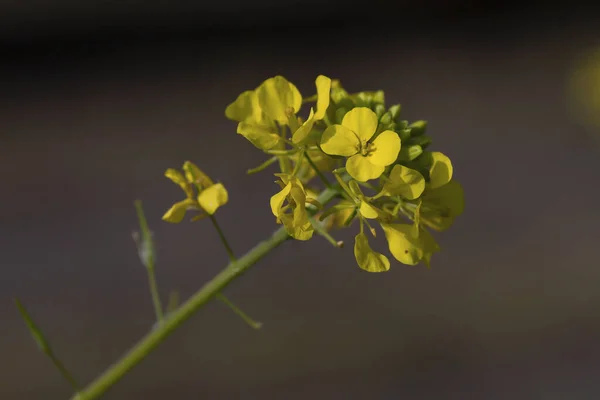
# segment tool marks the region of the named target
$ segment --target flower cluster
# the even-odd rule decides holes
[[[309,240],[315,233],[350,226],[354,220],[359,220],[360,230],[355,238],[354,253],[359,267],[370,272],[389,271],[390,262],[387,256],[371,249],[365,229],[375,236],[377,231],[373,224],[378,224],[386,237],[391,256],[405,265],[429,264],[433,253],[440,249],[430,230],[445,231],[464,210],[463,189],[453,177],[453,165],[444,153],[429,150],[432,140],[426,133],[427,121],[408,122],[400,117],[400,104],[386,107],[383,91],[348,93],[337,80],[321,75],[315,79],[316,94],[304,98],[297,87],[282,76],[270,77],[254,89],[243,92],[226,108],[225,117],[238,123],[236,131],[257,148],[270,156],[260,167],[253,169],[253,173],[279,161],[280,172],[276,174],[280,191],[271,197],[270,205],[277,222],[283,225],[290,236],[298,240]],[[329,190],[337,192],[328,199],[337,199],[337,203],[326,209],[316,199],[313,182],[318,176]],[[302,104],[313,104],[305,118],[300,113]],[[336,184],[330,184],[326,176],[332,173]]]

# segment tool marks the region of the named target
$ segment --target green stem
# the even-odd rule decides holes
[[[79,386],[73,377],[59,359],[57,358],[48,342],[40,329],[35,323],[19,299],[15,299],[15,303],[31,334],[38,347],[51,361],[76,392],[79,392]]]
[[[218,223],[217,222],[216,218],[214,215],[210,215],[210,217],[211,221],[217,232],[220,238],[220,239],[224,246],[231,262],[235,262],[236,261],[236,257],[229,243],[225,237],[223,232]]]
[[[154,307],[157,321],[159,324],[163,322],[164,318],[160,297],[154,271],[154,268],[147,268],[149,287]]]
[[[148,225],[143,209],[142,202],[137,199],[134,203],[140,227],[141,235],[141,241],[137,241],[139,255],[141,260],[147,271],[148,277],[149,288],[151,295],[157,321],[159,324],[163,322],[164,317],[159,293],[155,275],[155,258],[154,245],[151,232]]]
[[[269,238],[259,243],[247,253],[236,261],[232,262],[169,315],[165,319],[163,323],[148,333],[119,360],[81,391],[73,396],[71,400],[88,400],[97,399],[116,383],[129,371],[145,358],[149,353],[161,343],[178,327],[195,313],[201,307],[234,280],[240,277],[243,273],[285,241],[290,237],[282,226]],[[332,189],[326,189],[321,194],[318,199],[321,204],[326,204],[337,195],[337,191]]]
[[[344,244],[344,242],[342,241],[338,241],[333,238],[325,228],[322,223],[311,217],[310,220],[312,225],[317,233],[323,237],[336,248],[342,248]]]
[[[304,155],[310,165],[328,189],[331,189],[332,187],[329,181],[312,160],[308,154],[308,152],[304,152]]]
[[[221,293],[217,293],[215,297],[229,307],[233,312],[239,316],[249,325],[254,329],[261,329],[262,323],[256,321],[244,312],[224,295]],[[237,259],[229,243],[225,237],[223,232],[214,215],[210,215],[210,218],[215,228],[216,229],[229,257],[230,262],[236,262]]]
[[[73,377],[62,363],[54,354],[51,350],[50,352],[46,353],[55,366],[74,389],[77,391],[79,390],[79,386]]]
[[[247,174],[253,174],[262,171],[267,168],[272,164],[277,161],[277,157],[274,156],[264,162],[258,166],[254,168],[247,170]]]
[[[214,296],[221,301],[226,305],[245,322],[254,329],[260,329],[264,325],[260,322],[256,321],[238,307],[225,296],[221,293],[219,293]]]
[[[301,152],[298,157],[296,164],[293,171],[292,172],[292,176],[296,176],[300,170],[302,164],[301,160],[303,156],[304,155],[306,154],[305,150],[301,150]]]

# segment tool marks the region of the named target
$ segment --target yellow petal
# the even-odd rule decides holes
[[[287,197],[290,192],[292,187],[292,183],[290,182],[279,192],[271,197],[270,202],[271,209],[274,216],[279,217],[281,213],[281,209]]]
[[[427,189],[424,193],[422,199],[423,203],[420,211],[421,221],[433,229],[439,231],[443,231],[449,228],[452,224],[455,218],[463,213],[464,209],[464,192],[460,184],[456,180],[452,180],[447,184],[435,189]]]
[[[218,208],[224,205],[228,202],[228,193],[224,186],[220,183],[217,183],[211,186],[210,186],[201,192],[198,197],[198,202],[203,209],[210,215],[214,214]]]
[[[298,226],[293,223],[293,218],[289,215],[284,215],[281,219],[284,226],[288,234],[292,237],[297,240],[305,241],[310,239],[313,236],[314,230],[310,221],[308,221],[302,225]]]
[[[228,119],[240,122],[249,120],[253,120],[255,122],[260,122],[262,112],[259,105],[257,96],[255,91],[249,90],[240,94],[235,101],[227,106],[225,114]]]
[[[303,142],[307,138],[311,131],[313,127],[315,122],[314,113],[313,109],[311,107],[310,113],[308,118],[293,134],[292,139],[293,143],[298,144]]]
[[[434,189],[438,187],[442,186],[449,182],[452,178],[453,172],[453,167],[451,161],[447,156],[440,152],[431,152],[432,162],[430,169],[430,180],[429,184],[430,188]]]
[[[359,233],[355,238],[354,254],[360,268],[369,272],[384,272],[390,270],[390,264],[389,260],[385,255],[375,252],[370,248],[367,237],[364,233]]]
[[[423,257],[424,254],[423,247],[418,238],[416,238],[411,234],[412,230],[412,225],[406,224],[381,224],[388,242],[390,253],[401,263],[408,265],[415,265],[419,263]]]
[[[425,179],[420,172],[398,164],[393,167],[389,175],[389,179],[384,186],[384,191],[390,195],[399,195],[406,199],[411,200],[419,198],[425,189]]]
[[[242,135],[256,147],[262,150],[269,150],[275,147],[280,142],[280,136],[270,128],[265,126],[259,126],[244,122],[238,123],[237,133]]]
[[[308,216],[305,205],[306,201],[306,195],[302,187],[292,184],[292,187],[290,191],[290,196],[295,206],[293,210],[293,224],[296,226],[301,226],[305,225],[308,220]]]
[[[189,207],[193,205],[194,201],[190,199],[187,199],[176,203],[163,215],[162,219],[167,222],[174,223],[178,223],[182,221]]]
[[[375,219],[378,217],[378,213],[376,209],[368,203],[364,201],[362,201],[360,205],[360,206],[359,210],[362,216],[369,219]]]
[[[360,142],[357,136],[349,129],[341,125],[332,125],[323,132],[321,139],[321,149],[326,153],[332,155],[336,155],[348,157],[358,153],[360,146]]]
[[[185,191],[187,191],[187,187],[188,183],[186,179],[182,173],[172,168],[170,168],[166,170],[164,175],[168,178],[173,182],[178,185]]]
[[[197,184],[203,187],[207,187],[213,184],[212,180],[201,170],[193,163],[189,161],[185,161],[182,168],[185,174],[185,176],[188,182]]]
[[[356,154],[348,159],[346,163],[346,167],[348,174],[358,181],[365,182],[371,179],[375,179],[379,177],[385,171],[385,167],[372,164],[367,157],[365,157],[360,154]]]
[[[258,100],[260,107],[267,116],[281,124],[288,124],[288,118],[286,111],[289,107],[293,108],[295,114],[299,111],[302,103],[302,97],[295,85],[288,81],[282,76],[277,76],[268,79],[261,84],[257,90]]]
[[[331,79],[323,75],[319,75],[316,79],[315,83],[317,90],[317,100],[315,118],[316,120],[320,120],[324,118],[325,114],[330,102]]]
[[[401,147],[401,141],[397,133],[390,130],[386,130],[380,134],[373,140],[372,145],[374,149],[369,155],[370,162],[376,165],[384,166],[384,167],[389,165],[396,161]]]
[[[341,124],[355,133],[361,141],[366,142],[372,138],[376,131],[378,124],[378,119],[376,114],[371,109],[364,107],[356,107],[347,112],[344,116]]]

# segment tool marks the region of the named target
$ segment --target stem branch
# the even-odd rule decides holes
[[[310,165],[313,169],[317,175],[322,181],[328,189],[331,189],[332,187],[329,181],[316,165],[313,161],[308,154],[308,152],[304,152],[304,155]]]
[[[149,287],[154,307],[157,321],[160,325],[163,322],[164,318],[158,287],[155,275],[154,268],[147,268]]]
[[[119,360],[111,366],[84,389],[73,396],[71,400],[88,400],[97,399],[116,383],[129,371],[139,363],[171,333],[184,322],[190,318],[196,311],[224,289],[227,285],[240,276],[253,265],[289,238],[289,236],[282,226],[269,238],[259,243],[247,253],[236,261],[232,262],[175,310],[166,316],[163,323],[148,333]],[[337,191],[333,189],[325,189],[318,198],[320,203],[326,204],[337,195]]]

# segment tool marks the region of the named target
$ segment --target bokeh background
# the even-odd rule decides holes
[[[224,117],[224,108],[241,92],[278,73],[288,77],[305,95],[312,94],[317,74],[339,78],[350,91],[385,89],[389,104],[400,102],[406,119],[427,119],[436,148],[452,157],[456,176],[466,189],[466,212],[447,233],[436,235],[443,247],[430,268],[397,265],[387,274],[368,274],[356,267],[350,246],[338,251],[318,237],[307,243],[287,242],[226,289],[226,294],[265,326],[254,332],[221,303],[211,302],[111,390],[106,399],[280,399],[600,399],[600,186],[599,182],[600,14],[580,1],[550,4],[463,1],[385,2],[251,1],[185,2],[27,1],[1,3],[0,173],[2,188],[0,215],[0,399],[67,399],[71,390],[32,342],[11,301],[19,295],[76,378],[85,384],[114,361],[153,325],[153,313],[145,276],[130,234],[138,227],[132,201],[142,199],[159,248],[158,277],[163,297],[177,289],[184,299],[221,269],[227,258],[210,223],[168,225],[159,217],[182,193],[162,175],[165,169],[192,160],[229,188],[231,202],[217,215],[235,250],[241,254],[276,228],[267,201],[276,189],[270,172],[248,177],[244,171],[261,163],[263,156],[235,132],[235,124]],[[352,243],[353,229],[338,236]]]

